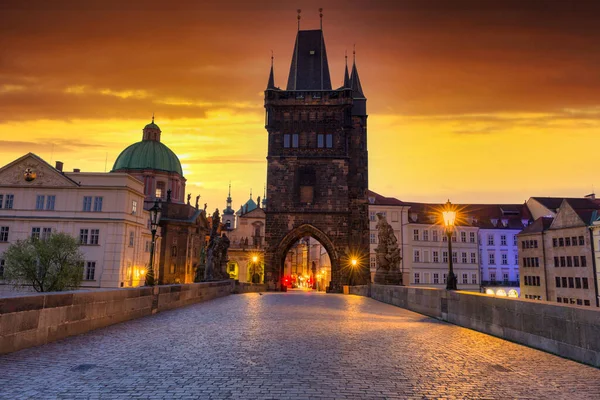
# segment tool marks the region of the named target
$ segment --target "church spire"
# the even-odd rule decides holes
[[[269,78],[267,88],[267,90],[271,89],[275,89],[274,78],[274,59],[273,52],[272,50],[271,61],[271,65]]]

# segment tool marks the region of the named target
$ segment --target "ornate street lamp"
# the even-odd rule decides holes
[[[451,204],[449,200],[448,200],[442,213],[445,230],[447,236],[448,246],[448,259],[449,271],[448,276],[446,282],[446,290],[457,290],[457,280],[455,275],[453,271],[452,248],[452,238],[455,225],[457,211],[453,209]]]
[[[160,220],[162,212],[160,205],[156,199],[154,206],[149,210],[150,214],[151,236],[150,261],[148,271],[145,277],[145,286],[155,286],[155,279],[153,263],[154,259],[154,253],[155,245],[156,233]]]

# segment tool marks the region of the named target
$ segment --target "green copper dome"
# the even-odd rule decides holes
[[[150,169],[171,172],[175,172],[183,176],[181,164],[176,154],[165,145],[158,141],[152,140],[144,140],[131,145],[121,152],[114,164],[112,171],[123,170],[131,170]],[[158,126],[150,124],[146,126],[147,129],[151,125]]]

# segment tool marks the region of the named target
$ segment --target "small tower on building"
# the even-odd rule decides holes
[[[223,211],[222,223],[223,223],[227,231],[232,231],[235,227],[235,213],[232,207],[231,188],[231,184],[230,182],[228,196],[226,202],[226,207]]]

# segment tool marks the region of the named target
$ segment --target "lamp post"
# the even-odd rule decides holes
[[[160,221],[162,210],[157,200],[156,199],[154,206],[149,210],[150,214],[151,235],[152,234],[151,240],[150,257],[150,261],[148,271],[145,276],[145,286],[155,286],[155,279],[153,263],[154,259],[154,254],[156,234],[157,229]]]
[[[445,230],[447,236],[448,246],[448,261],[449,271],[448,276],[446,282],[446,290],[457,290],[457,281],[453,271],[452,246],[452,237],[454,229],[456,217],[456,211],[452,207],[452,205],[448,199],[443,212],[442,213]]]

